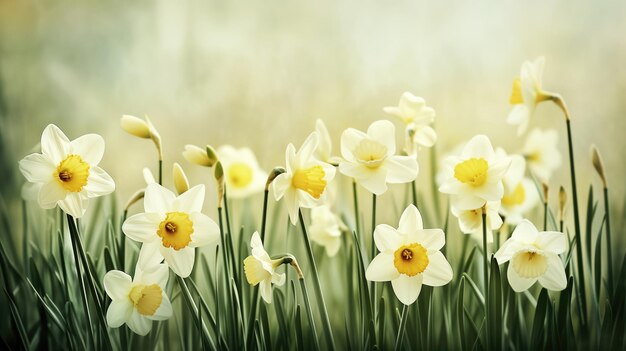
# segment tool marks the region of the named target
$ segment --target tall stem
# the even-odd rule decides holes
[[[162,176],[163,170],[162,172],[163,166],[163,161],[164,160],[160,159],[158,161],[158,181],[159,185],[162,185]]]
[[[376,255],[376,247],[374,238],[374,234],[376,225],[376,215],[377,195],[373,193],[372,202],[372,218],[371,229],[372,233],[371,240],[371,253],[370,260],[373,260]],[[372,301],[371,299],[371,304],[374,309],[374,314],[376,314],[376,310],[377,306],[376,302],[377,298],[375,281],[370,282],[371,290],[372,294],[371,295]]]
[[[606,229],[607,251],[607,256],[608,278],[608,283],[609,289],[611,294],[614,293],[613,280],[613,264],[612,253],[611,234],[610,215],[609,200],[608,191],[608,187],[604,186],[604,202],[606,221]]]
[[[417,207],[417,195],[416,184],[417,180],[413,180],[411,183],[412,202],[413,205]]]
[[[313,336],[314,348],[316,350],[320,350],[319,344],[317,338],[317,334],[312,310],[304,278],[302,277],[297,280],[299,280],[302,293],[307,313],[309,323],[311,330],[311,335]]]
[[[353,190],[353,200],[354,204],[355,220],[355,232],[360,233],[359,229],[360,221],[358,201],[357,186],[356,182],[354,179],[352,184]]]
[[[396,338],[394,349],[396,351],[402,349],[402,342],[404,331],[405,330],[408,317],[408,309],[409,311],[408,305],[404,305],[403,308],[401,316],[401,320],[400,324]]]
[[[489,263],[488,258],[487,235],[486,210],[486,204],[482,208],[482,230],[484,261],[484,275],[485,297],[485,326],[486,338],[488,344],[490,339],[489,320],[489,306]]]
[[[299,209],[299,220],[300,222],[307,253],[312,272],[317,301],[322,321],[324,324],[324,333],[327,340],[327,348],[330,350],[335,350],[334,340],[325,302],[323,297],[315,260],[309,239],[301,209]]]

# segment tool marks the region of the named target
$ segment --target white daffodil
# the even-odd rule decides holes
[[[510,159],[506,157],[499,157],[494,151],[488,138],[483,135],[477,135],[466,144],[460,156],[450,156],[445,161],[446,179],[439,189],[440,192],[452,195],[452,206],[460,210],[470,210],[479,208],[489,201],[500,201],[504,193],[502,179],[510,164]]]
[[[138,265],[133,279],[127,274],[121,271],[115,270],[107,272],[104,278],[104,289],[112,301],[108,309],[106,317],[108,325],[113,328],[121,327],[125,322],[131,330],[140,335],[146,335],[151,331],[152,321],[166,320],[172,316],[172,307],[165,290],[169,275],[169,271],[166,265],[161,264],[142,270]]]
[[[335,256],[339,249],[341,244],[342,233],[347,230],[347,226],[343,222],[335,213],[333,213],[330,206],[325,204],[311,209],[311,224],[309,227],[310,238],[314,242],[325,247],[326,253],[329,257]]]
[[[567,250],[567,239],[565,234],[560,232],[538,232],[537,228],[528,220],[523,220],[515,229],[510,239],[505,242],[494,256],[500,265],[510,260],[507,274],[509,282],[514,291],[519,292],[526,290],[538,281],[546,289],[558,291],[565,289],[567,282],[564,265],[559,255]]]
[[[342,160],[338,157],[332,156],[332,141],[329,133],[324,122],[320,119],[316,119],[316,127],[315,129],[318,135],[319,139],[318,146],[316,150],[315,155],[318,159],[324,162],[332,164],[337,164]]]
[[[201,212],[205,194],[204,185],[197,185],[177,197],[169,190],[155,183],[148,185],[145,191],[144,204],[145,212],[132,216],[125,221],[122,227],[123,232],[130,238],[143,243],[139,258],[139,264],[143,267],[149,266],[154,263],[158,263],[165,259],[165,263],[178,275],[184,278],[188,276],[192,270],[195,256],[195,248],[213,243],[219,238],[219,229],[216,223]]]
[[[454,216],[458,218],[460,230],[466,234],[471,234],[473,238],[482,243],[482,232],[483,228],[482,217],[482,207],[480,208],[468,210],[460,210],[454,207],[451,207],[451,211]],[[493,235],[492,231],[498,229],[502,226],[503,222],[498,212],[500,205],[500,201],[490,201],[485,204],[486,210],[487,243],[493,243]]]
[[[275,269],[283,263],[282,259],[272,260],[264,248],[258,232],[254,232],[251,239],[251,255],[244,259],[244,270],[248,283],[254,286],[259,285],[261,295],[266,303],[272,303],[272,284],[280,286],[285,283],[286,277],[284,273],[277,273]]]
[[[437,139],[437,134],[430,125],[434,122],[435,116],[435,112],[433,108],[427,106],[423,98],[415,96],[409,92],[405,92],[401,97],[397,107],[386,107],[382,110],[388,114],[396,117],[405,123],[407,130],[411,130],[412,141],[420,146],[427,147],[432,147],[435,143]]]
[[[411,205],[403,212],[399,222],[399,227],[395,229],[385,224],[378,225],[373,233],[376,246],[380,252],[369,265],[366,271],[366,278],[371,281],[383,282],[391,281],[394,292],[400,301],[405,305],[409,305],[416,301],[423,284],[430,286],[441,286],[447,284],[452,279],[453,273],[449,263],[440,251],[445,243],[445,237],[442,229],[424,229],[421,215],[415,206]]]
[[[513,107],[507,118],[507,123],[518,126],[517,134],[520,135],[526,131],[529,121],[538,103],[551,99],[551,94],[546,92],[542,88],[542,78],[545,61],[545,57],[539,57],[534,62],[526,61],[522,64],[520,76],[514,80],[510,101]]]
[[[522,152],[531,171],[535,175],[543,182],[548,182],[553,172],[560,168],[562,161],[561,155],[558,148],[558,134],[556,130],[548,130],[542,131],[538,129],[534,129],[529,134],[526,139]]]
[[[50,124],[44,129],[41,139],[41,153],[33,153],[23,158],[19,163],[20,170],[29,182],[41,184],[38,191],[38,201],[40,206],[45,209],[51,209],[58,205],[62,210],[76,218],[83,216],[89,203],[89,199],[111,193],[115,188],[115,184],[111,177],[103,170],[97,166],[104,154],[104,141],[101,136],[94,134],[88,134],[71,141],[66,136],[56,125]]]
[[[248,148],[243,148],[237,149],[229,145],[225,145],[220,147],[217,151],[218,158],[223,166],[225,176],[224,180],[227,188],[229,198],[243,198],[263,191],[268,177],[267,173],[260,168],[253,152]]]
[[[344,131],[341,137],[341,152],[344,159],[339,165],[339,169],[342,174],[355,179],[357,183],[376,195],[382,195],[387,189],[387,183],[393,184],[410,182],[416,179],[418,172],[418,165],[415,157],[395,155],[396,150],[394,125],[390,121],[380,120],[371,124],[366,133],[350,128]]]
[[[511,165],[503,177],[504,193],[499,211],[505,218],[508,223],[517,224],[523,219],[525,214],[535,206],[539,201],[539,195],[533,182],[529,179],[525,177],[526,162],[521,155],[510,155]],[[495,152],[502,157],[507,157],[506,153],[503,149],[499,148]]]
[[[277,176],[272,183],[274,196],[277,201],[284,197],[288,211],[292,224],[296,225],[298,218],[298,214],[299,208],[310,208],[315,207],[325,202],[327,185],[334,178],[335,172],[335,168],[331,165],[316,158],[314,154],[318,144],[318,136],[317,132],[312,132],[297,152],[293,144],[289,144],[286,150],[286,172]]]

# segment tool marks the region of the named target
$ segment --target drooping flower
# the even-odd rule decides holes
[[[445,161],[445,182],[439,187],[440,192],[452,195],[452,206],[460,210],[470,210],[480,208],[488,201],[500,201],[504,193],[502,179],[510,164],[510,160],[506,157],[499,157],[494,151],[488,138],[483,135],[477,135],[466,144],[460,156],[450,156]]]
[[[327,185],[334,178],[335,172],[335,168],[331,165],[316,158],[314,154],[318,144],[318,137],[317,132],[312,132],[297,152],[293,144],[289,144],[286,150],[286,172],[277,176],[272,183],[274,196],[277,201],[284,197],[288,211],[292,224],[296,225],[298,218],[298,212],[299,208],[311,208],[319,205],[325,202]]]
[[[326,204],[311,209],[311,224],[309,227],[310,240],[325,247],[326,253],[329,257],[335,256],[341,246],[342,233],[347,230],[347,226],[343,222],[335,213],[333,213],[330,206]]]
[[[434,122],[435,116],[435,112],[433,108],[427,106],[423,98],[415,96],[409,92],[405,92],[401,97],[397,107],[386,107],[382,110],[388,114],[396,117],[405,123],[407,130],[411,130],[412,142],[420,146],[427,147],[432,147],[435,143],[437,139],[437,135],[434,129],[429,125]]]
[[[503,177],[504,193],[499,211],[505,218],[508,224],[518,224],[524,218],[526,213],[539,203],[539,196],[533,181],[525,177],[526,166],[526,162],[521,155],[508,155],[511,160],[511,165]],[[507,157],[506,153],[503,149],[499,148],[495,152],[502,157]]]
[[[260,168],[253,152],[248,148],[243,148],[237,149],[229,145],[225,145],[218,148],[217,153],[219,159],[222,164],[225,175],[225,182],[227,189],[229,198],[243,198],[259,192],[263,192],[268,174]]]
[[[113,328],[121,327],[125,322],[131,330],[140,335],[146,335],[150,332],[153,321],[166,320],[172,316],[172,309],[170,301],[165,290],[169,275],[169,271],[166,265],[160,264],[142,270],[138,264],[133,278],[121,271],[116,270],[108,271],[104,278],[104,289],[112,301],[107,311],[106,319],[109,326]]]
[[[510,102],[513,107],[507,118],[507,123],[518,126],[517,134],[520,135],[526,131],[529,121],[537,105],[541,102],[551,99],[552,94],[548,93],[542,89],[542,78],[545,61],[545,57],[539,57],[534,62],[526,61],[522,64],[520,77],[514,79],[512,91],[510,98]]]
[[[454,216],[458,218],[460,228],[463,233],[473,235],[471,236],[479,242],[482,242],[482,232],[483,228],[482,217],[482,207],[480,208],[468,210],[460,210],[452,206],[451,211]],[[487,243],[493,243],[493,235],[492,231],[498,229],[502,226],[503,222],[498,212],[500,205],[500,201],[489,201],[485,204],[486,210]]]
[[[409,305],[416,301],[423,284],[430,286],[441,286],[447,284],[452,279],[453,273],[449,263],[440,251],[446,242],[442,229],[424,229],[421,215],[415,206],[411,205],[404,210],[397,229],[385,224],[378,225],[375,230],[374,235],[375,244],[380,252],[369,265],[366,271],[366,278],[371,281],[382,282],[391,281],[394,292],[400,301],[405,305]]]
[[[531,171],[534,174],[543,182],[547,183],[552,175],[552,173],[561,167],[562,158],[558,148],[558,134],[556,130],[547,130],[543,131],[538,129],[534,129],[529,134],[526,139],[522,152]]]
[[[284,273],[277,273],[276,268],[283,264],[283,259],[278,259],[272,260],[266,251],[260,238],[258,232],[254,232],[251,239],[251,254],[244,261],[244,270],[248,283],[254,286],[259,285],[260,292],[262,297],[266,303],[272,303],[272,284],[280,286],[285,283],[286,277]]]
[[[177,197],[169,190],[155,183],[148,185],[145,191],[144,204],[145,212],[129,217],[124,223],[122,227],[123,232],[130,238],[143,243],[140,253],[139,264],[143,267],[148,266],[153,263],[158,263],[165,259],[165,263],[178,275],[184,278],[188,276],[192,270],[195,256],[195,248],[213,243],[219,239],[219,229],[216,223],[201,212],[204,200],[205,190],[204,185],[197,185]]]
[[[394,155],[396,151],[395,136],[395,129],[392,123],[386,120],[380,120],[371,124],[366,133],[350,128],[344,131],[341,138],[341,152],[344,159],[339,165],[339,171],[346,176],[354,178],[357,183],[376,195],[382,195],[387,189],[387,183],[394,184],[411,182],[416,179],[418,172],[418,165],[415,157]]]
[[[519,292],[526,290],[538,281],[546,289],[558,291],[565,289],[567,282],[564,265],[559,255],[567,250],[567,239],[565,234],[560,232],[539,232],[535,226],[528,220],[523,220],[515,229],[510,239],[505,242],[494,256],[500,265],[506,262],[510,261],[507,273],[509,282],[514,291]]]
[[[89,203],[89,199],[111,193],[115,188],[115,184],[111,177],[97,165],[104,155],[104,141],[101,136],[94,134],[88,134],[71,141],[66,136],[57,126],[50,124],[43,131],[41,141],[41,153],[33,153],[23,158],[19,163],[20,170],[29,182],[41,184],[38,190],[38,204],[45,209],[51,209],[58,205],[62,210],[76,218],[83,216]]]

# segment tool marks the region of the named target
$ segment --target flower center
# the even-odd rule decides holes
[[[524,278],[536,278],[542,275],[546,272],[548,266],[547,262],[547,258],[543,255],[537,252],[527,251],[516,254],[513,258],[511,262],[512,267],[519,275]]]
[[[457,164],[454,170],[454,177],[463,183],[475,187],[481,186],[486,182],[487,178],[488,167],[488,163],[485,159],[481,158],[471,158],[458,164]]]
[[[194,231],[192,222],[187,214],[183,212],[170,212],[166,214],[166,217],[160,224],[156,234],[162,238],[162,243],[164,247],[170,247],[179,250],[186,247],[191,240],[191,236]]]
[[[514,105],[516,104],[520,104],[524,103],[523,95],[522,94],[522,90],[521,79],[519,78],[515,78],[513,82],[512,92],[510,98],[510,104]]]
[[[143,315],[153,315],[161,304],[162,302],[162,290],[158,284],[146,285],[141,284],[133,287],[128,295],[138,312]]]
[[[292,185],[296,188],[304,191],[308,193],[316,199],[319,199],[321,195],[324,191],[326,187],[327,183],[325,179],[325,173],[322,167],[318,165],[305,169],[298,169],[294,174],[292,178]]]
[[[85,185],[87,184],[88,180],[90,166],[78,155],[71,154],[66,157],[57,167],[53,175],[67,191],[74,192],[80,192]]]
[[[521,182],[514,190],[514,191],[509,194],[505,194],[502,199],[502,204],[506,206],[517,206],[523,204],[524,201],[526,197],[524,188]]]
[[[244,259],[244,270],[248,283],[252,285],[256,285],[260,282],[270,277],[271,277],[271,273],[266,270],[263,266],[263,263],[259,260],[251,255]]]
[[[396,250],[394,254],[394,265],[399,273],[408,275],[409,276],[414,276],[424,271],[429,263],[428,255],[426,249],[421,245],[417,243],[413,243],[411,244],[405,245]]]
[[[234,187],[239,189],[247,187],[252,182],[253,176],[253,172],[250,166],[244,163],[234,163],[229,167],[228,172],[228,177],[230,182]]]
[[[378,168],[386,158],[388,150],[386,146],[374,140],[368,139],[363,139],[357,146],[354,151],[354,154],[359,162],[372,169]]]

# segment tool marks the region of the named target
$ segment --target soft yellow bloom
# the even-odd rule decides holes
[[[451,211],[454,216],[458,218],[460,230],[466,234],[471,234],[473,238],[479,242],[482,242],[482,232],[483,228],[482,217],[482,207],[480,208],[467,210],[461,210],[451,206]],[[503,222],[498,212],[500,208],[500,201],[489,201],[484,205],[486,208],[487,240],[488,244],[493,242],[493,235],[492,231],[498,229],[502,226]]]
[[[437,139],[437,135],[435,131],[430,125],[434,122],[435,116],[435,110],[427,106],[423,98],[415,96],[409,92],[405,92],[401,97],[397,107],[386,107],[382,110],[388,114],[396,117],[406,124],[407,134],[410,134],[410,140],[412,144],[424,147],[432,147],[435,143]],[[407,145],[407,153],[411,154],[410,150],[414,150],[411,145]]]
[[[123,115],[120,120],[120,124],[123,130],[132,135],[136,136],[140,138],[144,138],[148,139],[151,138],[151,134],[149,125],[146,121],[131,115]]]
[[[196,164],[201,166],[208,167],[212,167],[217,161],[217,157],[215,153],[209,145],[204,149],[197,146],[187,144],[189,145],[185,145],[185,151],[182,152],[183,156],[188,162]]]
[[[535,129],[530,132],[525,141],[522,153],[531,172],[543,182],[547,184],[553,172],[561,167],[562,159],[558,146],[558,134],[556,130],[543,130]]]
[[[275,269],[283,263],[282,259],[272,260],[264,248],[258,232],[254,232],[251,239],[251,255],[244,260],[244,270],[248,283],[254,286],[259,284],[260,293],[266,303],[272,303],[272,284],[279,286],[283,285],[286,279],[285,274],[276,272]]]
[[[248,148],[243,148],[237,149],[229,145],[224,145],[217,149],[217,154],[223,167],[225,177],[224,178],[225,184],[227,188],[229,198],[243,198],[263,191],[264,189],[268,174],[260,168],[253,152]]]
[[[505,218],[507,223],[514,224],[518,224],[525,216],[532,209],[539,203],[539,195],[533,181],[525,176],[526,168],[526,162],[523,156],[519,155],[507,155],[503,149],[499,148],[495,152],[502,157],[509,157],[511,160],[511,165],[503,177],[504,193],[499,211]]]
[[[538,103],[548,100],[552,97],[552,94],[545,92],[542,88],[542,78],[545,61],[545,57],[540,57],[533,61],[525,61],[522,66],[520,76],[514,80],[510,101],[513,107],[507,119],[507,123],[518,126],[518,136],[526,131],[530,119]]]
[[[179,195],[189,190],[189,182],[187,178],[185,173],[182,168],[179,164],[175,162],[173,165],[173,177],[174,185]]]

